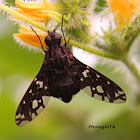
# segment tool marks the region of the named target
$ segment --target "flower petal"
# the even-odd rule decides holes
[[[129,24],[131,20],[133,15],[134,15],[134,11],[137,10],[140,4],[140,0],[107,0],[108,3],[112,12],[116,14],[116,19],[119,26],[120,30],[122,29],[124,25]]]
[[[25,26],[21,25],[20,24],[20,28],[19,33],[15,33],[14,36],[16,40],[17,41],[21,43],[24,43],[29,45],[30,46],[34,46],[38,48],[41,48],[41,45],[39,40],[35,33],[29,28]],[[45,38],[47,35],[47,33],[41,30],[39,30],[33,29],[36,31],[40,38],[44,48],[45,48],[47,47],[44,40],[45,40]]]
[[[49,20],[50,19],[47,15],[42,12],[42,10],[51,10],[53,9],[53,5],[46,2],[45,1],[41,2],[30,2],[32,1],[28,2],[19,0],[16,0],[16,6],[19,8],[15,11],[19,11],[17,12],[21,13],[26,16],[36,21],[43,22],[45,22]]]

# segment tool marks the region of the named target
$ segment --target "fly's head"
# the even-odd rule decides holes
[[[61,42],[61,38],[62,38],[60,34],[56,33],[55,30],[52,32],[48,32],[48,34],[45,39],[45,42],[48,47],[50,47],[55,44],[60,44]]]

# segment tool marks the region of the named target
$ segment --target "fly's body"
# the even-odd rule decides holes
[[[48,89],[51,94],[51,96],[58,98],[65,102],[69,102],[72,98],[72,96],[76,94],[79,90],[80,92],[80,88],[76,87],[77,83],[74,83],[73,78],[75,78],[71,75],[73,75],[73,69],[75,68],[74,57],[71,53],[65,46],[61,41],[61,36],[54,31],[55,32],[49,32],[48,35],[50,37],[46,37],[45,41],[48,46],[48,49],[46,53],[45,54],[45,59],[43,65],[47,68],[45,72],[46,72],[47,77],[48,81],[47,80]]]
[[[41,68],[39,72],[29,87],[19,105],[18,109],[16,113],[16,121],[17,125],[21,126],[24,125],[34,119],[39,113],[43,111],[47,104],[51,96],[57,98],[61,99],[62,101],[67,103],[71,101],[72,97],[77,94],[80,90],[84,90],[87,94],[94,98],[107,102],[114,103],[122,103],[126,101],[126,97],[125,94],[121,88],[111,80],[106,77],[100,73],[88,66],[84,64],[75,58],[68,48],[66,48],[66,41],[63,45],[61,38],[62,38],[60,34],[56,33],[55,30],[52,32],[48,32],[48,36],[45,38],[45,42],[49,49],[45,50],[44,49],[42,45],[42,48],[45,53],[45,57]],[[65,34],[62,31],[63,35]]]

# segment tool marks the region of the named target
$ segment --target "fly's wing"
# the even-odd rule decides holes
[[[47,76],[45,72],[45,65],[42,65],[42,67],[40,71],[31,84],[26,92],[19,105],[16,114],[16,118],[15,118],[17,126],[22,126],[33,120],[38,115],[42,112],[47,105],[48,102],[50,97],[47,87]]]
[[[73,79],[75,83],[78,83],[77,86],[89,95],[94,98],[100,100],[107,102],[114,103],[122,103],[126,101],[126,96],[123,90],[115,83],[114,82],[103,75],[90,67],[82,63],[74,57],[73,60],[75,64],[75,75]]]

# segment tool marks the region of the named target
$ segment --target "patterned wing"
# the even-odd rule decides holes
[[[77,83],[79,83],[78,85],[80,88],[81,89],[89,95],[94,98],[100,100],[107,102],[114,103],[122,103],[126,101],[126,96],[123,90],[115,83],[114,82],[103,75],[90,67],[82,63],[78,60],[75,58],[76,63],[77,67],[76,73],[77,73],[76,75],[78,78],[80,82]]]
[[[39,73],[35,78],[29,87],[21,101],[18,108],[16,114],[16,118],[15,118],[17,126],[22,126],[33,120],[38,115],[42,112],[47,105],[48,102],[50,97],[47,86],[47,78],[45,74],[44,69],[42,68]]]

